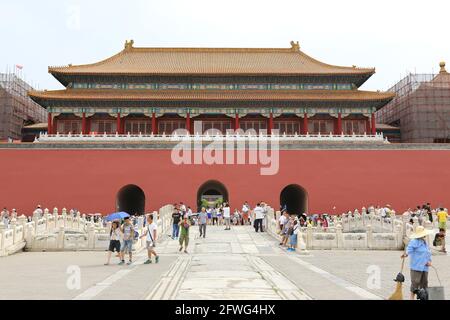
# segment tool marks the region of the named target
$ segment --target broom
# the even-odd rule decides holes
[[[402,256],[402,261],[401,268],[400,272],[394,280],[397,284],[396,283],[396,288],[394,292],[388,299],[389,300],[403,300],[403,288],[404,276],[402,272],[403,272],[404,267],[405,257]]]

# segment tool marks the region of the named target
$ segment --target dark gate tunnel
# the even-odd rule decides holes
[[[285,187],[282,191],[280,195],[280,206],[282,209],[285,205],[288,213],[292,215],[300,215],[304,213],[308,213],[308,196],[307,192],[304,188],[296,184],[292,184]]]
[[[146,198],[144,193],[142,189],[135,185],[128,185],[121,188],[117,195],[116,204],[117,211],[121,212],[122,211],[127,213],[131,215],[145,215],[145,208]]]
[[[226,202],[229,202],[229,197],[228,192],[226,188],[221,182],[214,180],[209,180],[200,186],[197,193],[197,202],[198,210],[201,210],[202,196],[207,195],[220,195],[224,198],[222,199]]]

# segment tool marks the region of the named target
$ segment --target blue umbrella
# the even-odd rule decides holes
[[[109,215],[106,217],[106,221],[109,221],[120,220],[131,216],[128,213],[124,212],[116,212],[118,213],[113,213]]]

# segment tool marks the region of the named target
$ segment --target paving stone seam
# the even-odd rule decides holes
[[[150,293],[145,295],[145,300],[171,300],[175,299],[181,285],[184,279],[186,273],[191,263],[191,256],[180,256],[171,266],[167,272],[163,274],[157,284],[151,289]]]

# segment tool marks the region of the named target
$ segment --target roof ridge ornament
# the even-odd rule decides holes
[[[445,67],[446,67],[446,64],[443,60],[442,63],[441,61],[439,65],[440,67],[440,71],[441,75],[443,73],[447,73],[447,71]]]
[[[300,46],[298,41],[296,42],[292,41],[290,42],[291,46],[291,50],[294,51],[300,51]]]
[[[134,44],[134,40],[129,40],[131,41],[126,40],[125,45],[125,50],[127,50],[132,49]]]

